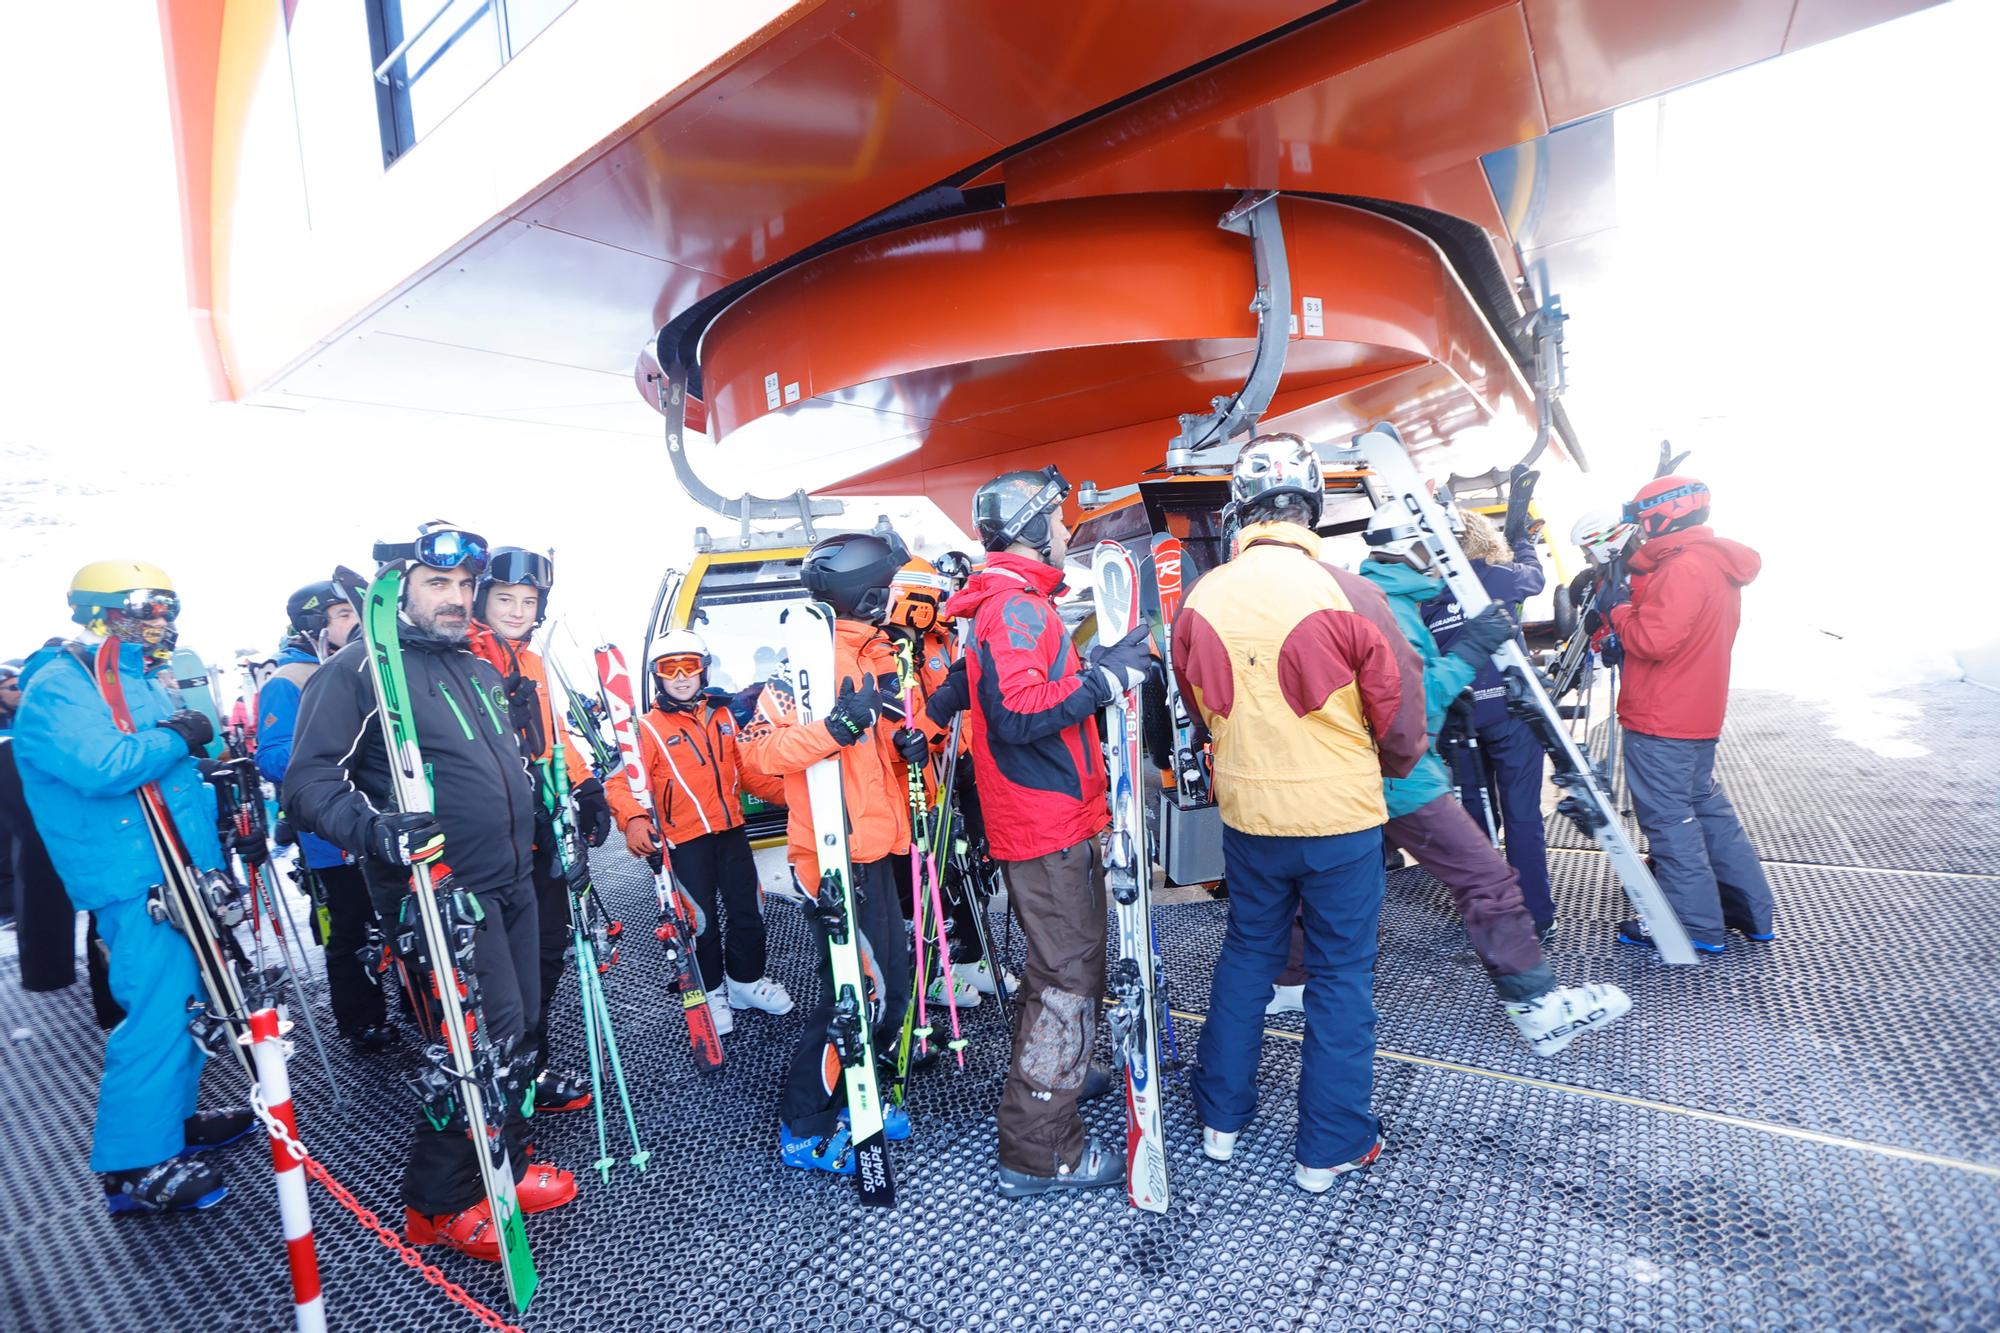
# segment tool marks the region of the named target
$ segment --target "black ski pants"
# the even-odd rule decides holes
[[[976,963],[984,957],[973,916],[972,892],[940,863],[941,892],[949,924],[947,934],[953,963]],[[897,854],[886,858],[891,866],[900,913],[906,923],[912,921],[911,854]],[[925,892],[926,942],[935,945],[935,925],[930,919],[931,908],[927,886]],[[937,971],[934,963],[927,967],[929,976],[935,978]]]
[[[739,826],[681,842],[671,850],[672,871],[701,909],[707,928],[696,938],[695,949],[704,990],[713,992],[721,988],[724,974],[746,986],[764,977],[767,963],[767,933],[759,901],[757,872],[746,828]]]
[[[871,980],[875,1003],[870,1005],[874,1048],[879,1057],[895,1049],[911,994],[911,958],[903,943],[903,931],[889,859],[853,865],[855,915],[860,931],[864,974]],[[782,1120],[794,1135],[820,1137],[830,1136],[845,1100],[844,1070],[827,1037],[835,1000],[827,931],[817,918],[812,919],[821,948],[816,999],[791,1058],[783,1094]]]
[[[325,962],[331,1005],[339,1032],[349,1036],[386,1022],[386,1010],[382,990],[377,982],[372,959],[364,962],[362,954],[370,949],[371,931],[378,926],[378,918],[360,867],[344,864],[307,872],[317,878],[327,906],[329,922],[328,938],[324,942]]]
[[[527,1122],[521,1109],[532,1072],[521,1049],[530,1016],[540,1013],[539,912],[533,878],[500,888],[475,890],[484,915],[475,935],[472,969],[480,991],[480,1017],[488,1040],[514,1049],[504,1107],[485,1106],[489,1122],[502,1122],[517,1180],[528,1165],[523,1149]],[[405,1206],[428,1216],[456,1213],[484,1199],[475,1148],[461,1123],[437,1130],[419,1112],[417,1129],[406,1163],[401,1192]]]
[[[549,844],[538,841],[533,860],[532,883],[538,906],[537,954],[540,1006],[529,1011],[534,1021],[530,1036],[533,1072],[549,1069],[551,1046],[549,1035],[550,1017],[565,968],[566,954],[574,938],[566,883]]]

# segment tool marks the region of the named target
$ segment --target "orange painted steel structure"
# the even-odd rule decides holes
[[[742,283],[703,345],[717,438],[768,439],[758,361],[796,361],[799,430],[843,414],[843,441],[922,443],[908,459],[872,464],[850,487],[920,487],[955,504],[970,478],[1017,458],[1087,458],[1107,485],[1158,459],[1176,413],[1200,410],[1248,361],[1248,245],[1212,229],[1219,202],[1239,188],[1389,201],[1468,221],[1505,285],[1519,270],[1480,158],[1606,109],[1920,8],[1928,0],[1349,0],[952,0],[752,0],[667,14],[649,0],[582,0],[381,177],[348,176],[326,207],[319,144],[376,130],[315,107],[331,81],[286,73],[300,134],[253,133],[284,63],[311,64],[297,34],[330,44],[363,6],[270,5],[267,0],[160,0],[187,224],[190,303],[206,321],[220,390],[277,404],[332,400],[581,428],[629,428],[634,349],[706,297]],[[1285,205],[1299,292],[1325,301],[1326,335],[1299,339],[1269,420],[1325,429],[1386,415],[1419,439],[1499,416],[1533,427],[1493,321],[1510,315],[1487,289],[1471,299],[1440,254],[1396,224],[1297,198]],[[975,191],[984,210],[813,258],[757,287],[779,265],[939,184]],[[268,205],[302,177],[322,195],[309,220],[286,231]],[[297,143],[302,172],[258,158]]]

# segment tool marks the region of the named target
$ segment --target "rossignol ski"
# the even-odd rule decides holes
[[[234,929],[245,917],[243,890],[219,870],[203,871],[193,862],[157,783],[145,783],[136,794],[144,823],[164,876],[149,898],[148,911],[157,920],[167,921],[187,938],[195,956],[207,1001],[188,1023],[194,1039],[211,1057],[231,1052],[251,1083],[257,1082],[249,1047],[245,987],[253,978]],[[136,732],[118,665],[123,641],[111,636],[98,649],[92,664],[81,649],[72,646],[73,656],[91,672],[118,728],[129,735]]]
[[[723,1049],[695,954],[695,941],[706,925],[697,906],[672,874],[664,831],[657,819],[639,747],[633,682],[621,649],[606,643],[595,650],[596,665],[621,758],[624,778],[651,822],[658,849],[646,860],[654,875],[661,922],[656,934],[668,952],[673,986],[681,998],[696,1067],[705,1072],[721,1069],[724,1061]]]
[[[1151,865],[1146,842],[1145,800],[1140,740],[1140,694],[1136,687],[1115,698],[1105,712],[1108,792],[1112,817],[1106,859],[1106,877],[1118,924],[1119,956],[1107,973],[1112,1005],[1108,1020],[1110,1041],[1125,1067],[1127,1089],[1127,1185],[1133,1206],[1160,1213],[1168,1208],[1169,1190],[1163,1134],[1154,946],[1150,914]],[[1095,547],[1092,578],[1099,642],[1113,644],[1143,622],[1138,567],[1129,550],[1109,539]]]
[[[806,776],[820,877],[817,885],[808,885],[807,908],[826,932],[835,1000],[827,1038],[841,1064],[847,1097],[858,1193],[864,1205],[894,1206],[894,1182],[886,1147],[884,1109],[878,1085],[872,1033],[872,1008],[853,898],[841,756],[837,753],[810,766]],[[833,613],[819,602],[787,607],[782,617],[785,660],[783,671],[793,690],[799,726],[818,725],[833,706],[836,687]]]
[[[1508,708],[1529,725],[1553,761],[1551,778],[1563,793],[1557,808],[1597,841],[1623,884],[1626,893],[1666,964],[1693,965],[1697,960],[1686,932],[1626,833],[1605,788],[1609,785],[1575,743],[1519,642],[1510,638],[1493,656],[1507,688]],[[1373,475],[1368,484],[1377,502],[1397,501],[1405,508],[1468,622],[1493,602],[1463,552],[1444,515],[1424,486],[1394,427],[1383,422],[1358,437],[1354,446]]]
[[[415,909],[417,921],[399,926],[398,953],[428,969],[445,1044],[427,1050],[430,1065],[411,1078],[431,1122],[441,1128],[461,1119],[474,1145],[480,1180],[497,1234],[508,1295],[516,1310],[526,1310],[540,1282],[529,1247],[501,1122],[488,1119],[487,1105],[502,1111],[508,1100],[507,1054],[493,1047],[479,1008],[479,984],[471,963],[481,907],[472,893],[457,888],[440,856],[411,865],[410,892],[404,906]],[[407,710],[408,685],[400,642],[400,612],[406,563],[386,564],[367,588],[362,618],[380,724],[398,809],[409,814],[432,811],[433,797],[413,718]],[[516,1095],[530,1096],[523,1084]]]

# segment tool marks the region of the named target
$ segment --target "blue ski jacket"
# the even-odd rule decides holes
[[[1422,663],[1426,728],[1431,746],[1405,778],[1385,778],[1384,787],[1388,818],[1392,820],[1409,814],[1439,797],[1454,792],[1454,785],[1435,749],[1436,737],[1450,704],[1474,677],[1475,668],[1461,659],[1441,653],[1423,620],[1422,605],[1437,596],[1444,584],[1440,576],[1421,574],[1404,564],[1370,559],[1363,561],[1359,572],[1383,592],[1399,628]]]
[[[1520,604],[1543,590],[1547,579],[1530,539],[1524,539],[1512,547],[1513,563],[1493,564],[1475,558],[1469,562],[1489,596],[1518,618]],[[1479,669],[1470,686],[1473,698],[1472,725],[1480,729],[1498,726],[1509,719],[1505,704],[1505,687],[1497,667],[1489,661]],[[1423,607],[1424,619],[1440,650],[1449,650],[1465,620],[1457,600],[1447,589]]]
[[[287,644],[276,659],[274,675],[260,688],[257,698],[258,717],[256,762],[261,775],[281,789],[291,759],[295,729],[304,684],[320,666],[317,656],[293,643]],[[297,828],[298,845],[308,867],[317,870],[343,865],[347,859],[338,847],[312,833]]]
[[[142,648],[123,645],[118,664],[136,734],[120,731],[89,669],[62,648],[42,648],[23,669],[24,698],[16,722],[14,745],[25,798],[54,865],[78,910],[97,910],[143,897],[162,880],[162,869],[146,829],[136,792],[148,782],[157,783],[188,852],[202,871],[222,866],[215,799],[181,737],[157,725],[175,711],[164,681],[144,675]],[[75,641],[93,659],[99,642],[85,638]]]

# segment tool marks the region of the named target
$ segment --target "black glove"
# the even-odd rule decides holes
[[[865,688],[858,689],[850,685],[843,690],[823,724],[837,744],[844,747],[860,740],[874,724],[882,701],[881,693],[871,680]]]
[[[612,824],[611,810],[601,780],[593,776],[573,788],[572,797],[579,827],[590,847],[602,846],[611,832]]]
[[[928,739],[919,731],[914,728],[905,726],[897,729],[891,738],[900,756],[907,765],[915,766],[925,762],[929,757],[930,748]]]
[[[924,710],[927,718],[938,727],[948,727],[953,717],[969,707],[969,684],[966,672],[965,659],[961,657],[952,664],[943,680],[927,699]]]
[[[1116,643],[1095,649],[1089,659],[1089,666],[1099,673],[1109,687],[1109,698],[1114,698],[1142,684],[1148,673],[1152,659],[1149,629],[1141,625],[1132,629]]]
[[[1517,629],[1515,623],[1502,604],[1495,602],[1465,622],[1448,653],[1475,666],[1483,666],[1498,648],[1512,637]]]
[[[547,739],[543,729],[537,682],[528,676],[514,676],[507,679],[505,687],[509,710],[509,721],[519,740],[523,754],[531,759],[540,757],[547,746]]]
[[[1504,522],[1503,537],[1510,549],[1532,538],[1541,527],[1540,521],[1531,519],[1528,511],[1540,473],[1517,464],[1510,473],[1509,498]]]
[[[444,835],[431,813],[392,812],[374,815],[368,827],[369,850],[377,859],[393,865],[407,866],[434,856],[441,851]]]
[[[1597,653],[1606,667],[1617,667],[1622,664],[1625,654],[1623,646],[1618,636],[1614,633],[1606,635],[1597,645]]]
[[[158,727],[172,731],[182,738],[191,756],[200,757],[204,756],[206,748],[214,737],[214,728],[206,716],[194,710],[181,709],[157,724]]]

